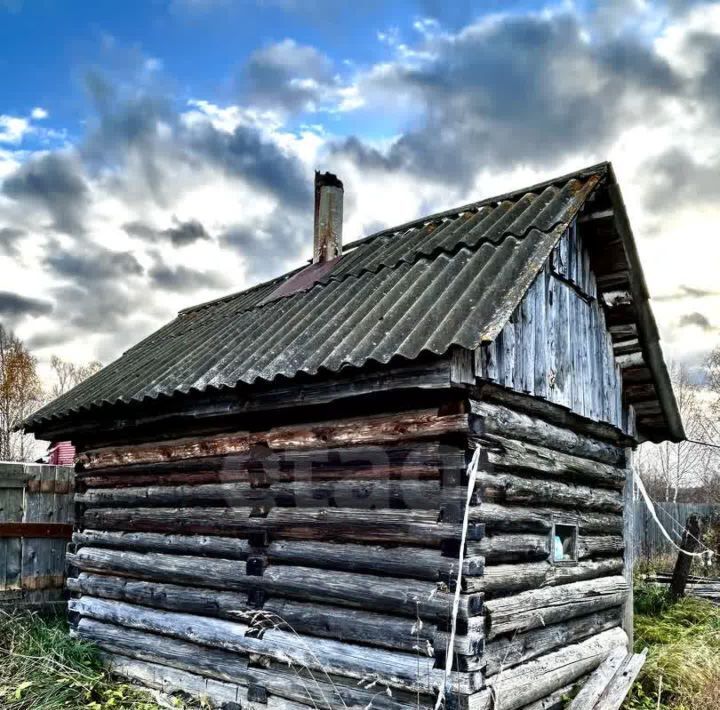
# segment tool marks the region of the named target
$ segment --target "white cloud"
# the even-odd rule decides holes
[[[33,130],[28,119],[20,117],[7,115],[0,115],[0,143],[19,144],[26,135]]]
[[[49,114],[47,110],[41,107],[36,107],[32,109],[31,118],[35,120],[42,120],[48,118]]]

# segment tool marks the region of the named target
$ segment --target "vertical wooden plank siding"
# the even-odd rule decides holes
[[[573,227],[564,237],[493,345],[488,347],[490,367],[485,368],[484,377],[506,387],[562,405],[583,416],[608,423],[627,431],[627,417],[622,406],[622,382],[620,369],[615,363],[610,334],[607,329],[603,308],[597,299],[597,286],[581,236]]]

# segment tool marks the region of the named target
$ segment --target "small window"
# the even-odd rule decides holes
[[[577,546],[578,526],[575,524],[569,524],[555,523],[552,528],[550,544],[551,560],[555,565],[570,565],[577,564],[578,558]]]

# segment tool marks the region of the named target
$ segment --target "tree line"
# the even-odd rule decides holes
[[[29,350],[21,339],[11,330],[0,324],[0,461],[24,461],[33,460],[43,453],[43,447],[36,442],[33,436],[23,434],[19,429],[22,423],[32,412],[70,389],[100,369],[102,364],[95,361],[85,364],[78,364],[66,361],[56,355],[51,358],[51,382],[44,384],[39,374],[37,359]]]
[[[684,424],[687,441],[676,443],[665,442],[659,445],[644,444],[639,447],[635,459],[636,466],[650,495],[654,500],[687,503],[720,503],[720,447],[720,388],[720,344],[703,363],[699,371],[691,371],[686,364],[675,363],[670,366],[670,374],[681,417]]]

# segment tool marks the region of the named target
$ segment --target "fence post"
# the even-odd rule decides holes
[[[688,555],[678,552],[678,558],[674,570],[671,583],[670,591],[672,598],[677,599],[684,596],[687,582],[691,566],[692,558]],[[680,547],[684,550],[690,553],[696,552],[700,546],[700,537],[701,533],[699,517],[692,513],[687,520]]]

